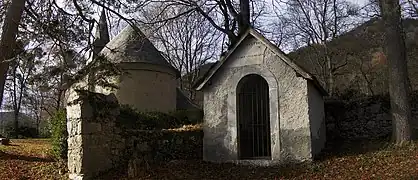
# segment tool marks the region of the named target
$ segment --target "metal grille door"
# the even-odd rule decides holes
[[[269,107],[269,91],[267,82],[260,75],[247,75],[239,83],[237,89],[237,115],[239,127],[238,126],[239,149],[240,159],[269,159],[271,156],[270,132]]]

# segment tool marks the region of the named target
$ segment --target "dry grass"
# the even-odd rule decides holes
[[[68,175],[59,172],[65,172],[65,166],[62,165],[63,163],[56,162],[49,154],[51,146],[48,140],[40,139],[29,139],[25,140],[21,139],[12,139],[10,146],[6,146],[0,145],[0,151],[4,152],[0,154],[0,180],[6,179],[11,180],[16,179],[34,179],[38,180],[46,179],[50,180],[55,179],[67,179]]]
[[[193,125],[183,125],[182,127],[170,129],[166,129],[166,131],[175,132],[180,132],[195,131],[199,131],[203,130],[203,125],[201,124],[195,124]]]

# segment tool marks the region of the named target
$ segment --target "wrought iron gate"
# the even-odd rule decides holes
[[[238,126],[239,150],[240,159],[269,159],[271,156],[270,132],[269,103],[269,90],[267,82],[259,75],[252,74],[244,77],[239,83],[237,89],[237,116],[239,127]]]

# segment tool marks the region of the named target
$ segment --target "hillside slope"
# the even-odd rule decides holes
[[[331,55],[331,59],[334,67],[342,67],[335,71],[334,76],[335,85],[334,89],[341,94],[353,90],[367,95],[387,93],[388,89],[388,82],[387,84],[388,74],[386,69],[387,65],[385,56],[383,52],[384,36],[384,30],[382,20],[375,18],[331,41],[327,44]],[[413,89],[418,89],[418,57],[416,56],[418,53],[418,20],[410,19],[405,19],[403,23],[406,36],[406,40],[408,67],[411,83]],[[288,56],[308,69],[311,73],[315,75],[324,83],[323,67],[325,66],[323,49],[321,46],[315,45],[308,47],[304,47],[288,54]]]

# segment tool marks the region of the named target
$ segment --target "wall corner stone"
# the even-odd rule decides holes
[[[68,144],[68,159],[69,179],[76,180],[92,179],[96,176],[113,168],[118,165],[119,159],[125,147],[119,143],[115,143],[120,136],[118,134],[120,131],[116,125],[117,116],[119,115],[119,107],[118,102],[114,94],[106,95],[91,92],[83,90],[70,89],[67,101],[67,130],[69,134],[67,142]]]

